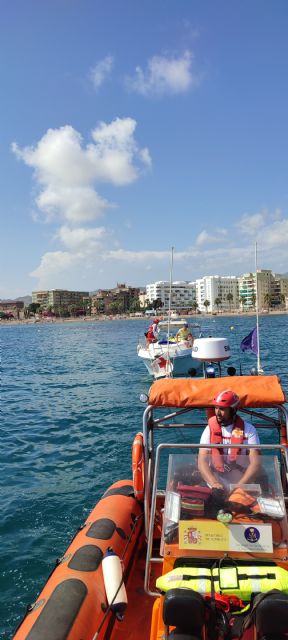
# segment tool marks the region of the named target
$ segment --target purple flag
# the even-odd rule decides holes
[[[258,343],[257,328],[255,327],[242,341],[240,345],[241,350],[243,351],[250,350],[256,354],[257,354],[258,350]]]

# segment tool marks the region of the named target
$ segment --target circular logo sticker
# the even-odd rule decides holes
[[[246,540],[250,543],[254,543],[258,542],[259,538],[260,538],[260,534],[259,530],[255,527],[251,526],[251,527],[246,528],[244,534]]]

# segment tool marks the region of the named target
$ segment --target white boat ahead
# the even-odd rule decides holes
[[[175,318],[161,320],[158,325],[158,338],[156,342],[148,344],[144,338],[139,341],[137,347],[137,353],[144,363],[150,375],[157,379],[162,377],[196,375],[202,364],[198,358],[192,357],[192,348],[194,339],[201,337],[201,326],[196,323],[187,323],[187,319]],[[177,339],[176,335],[179,330],[187,325],[191,336],[186,339]]]

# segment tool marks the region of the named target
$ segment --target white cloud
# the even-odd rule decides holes
[[[91,229],[82,228],[72,229],[66,225],[59,230],[57,238],[67,250],[51,252],[44,255],[39,266],[31,275],[38,278],[38,287],[54,287],[81,288],[93,290],[98,287],[110,287],[120,280],[131,285],[141,285],[163,279],[169,280],[171,250],[156,251],[146,250],[139,251],[127,250],[122,247],[111,249],[111,238],[103,227]],[[192,280],[208,275],[239,275],[247,271],[254,271],[254,239],[242,240],[239,234],[236,239],[233,227],[229,230],[210,229],[209,237],[218,236],[219,242],[214,247],[212,243],[207,249],[204,244],[195,244],[190,250],[174,251],[174,280],[183,279]],[[258,246],[258,268],[268,268],[281,273],[287,271],[287,252],[288,218],[268,224],[262,229],[261,242]],[[220,242],[221,231],[224,242]]]
[[[46,252],[41,259],[40,264],[34,271],[29,274],[32,276],[38,278],[39,287],[52,286],[50,287],[55,288],[55,282],[59,282],[59,276],[68,271],[71,272],[72,267],[80,260],[81,262],[81,255],[75,254],[68,252],[58,251],[56,252]]]
[[[109,123],[101,122],[92,130],[90,144],[84,145],[81,135],[70,126],[48,130],[35,146],[21,149],[14,143],[12,148],[17,157],[34,170],[34,179],[37,186],[35,220],[41,213],[45,220],[60,223],[53,240],[57,250],[45,253],[37,267],[30,275],[37,279],[37,288],[77,288],[93,290],[99,286],[113,286],[118,279],[133,285],[145,285],[149,276],[149,281],[168,279],[170,270],[170,250],[158,251],[143,250],[135,251],[120,245],[112,230],[108,232],[103,226],[94,227],[90,224],[114,205],[98,194],[98,184],[105,182],[116,186],[128,185],[137,179],[142,169],[152,166],[148,148],[139,148],[135,139],[136,121],[131,118],[117,118]],[[244,213],[237,224],[228,229],[208,226],[197,235],[191,248],[174,253],[174,279],[193,279],[211,274],[228,275],[238,275],[246,271],[254,270],[254,240],[261,231],[258,249],[258,266],[282,272],[287,271],[287,252],[288,220],[279,208],[272,212],[265,209],[255,213]]]
[[[128,87],[144,96],[159,96],[165,94],[178,94],[185,93],[190,89],[199,84],[200,78],[197,74],[192,72],[192,61],[193,59],[191,51],[187,50],[181,57],[154,56],[148,60],[146,72],[139,66],[136,67],[135,77],[126,78]]]
[[[40,140],[35,147],[25,147],[21,150],[16,143],[12,143],[12,150],[19,159],[23,160],[25,164],[34,168],[34,176],[36,181],[42,185],[59,185],[63,186],[86,185],[90,183],[94,176],[93,168],[87,156],[87,151],[82,149],[82,137],[72,126],[67,125],[57,129],[49,129]]]
[[[114,57],[109,55],[104,58],[96,63],[94,67],[90,71],[89,76],[95,88],[98,89],[105,81],[111,72],[114,62]]]
[[[272,223],[272,224],[265,226],[261,231],[261,238],[260,242],[263,249],[284,249],[286,252],[287,269],[288,267],[288,254],[287,250],[288,228],[288,218],[287,218]]]
[[[236,225],[241,233],[248,235],[253,236],[264,226],[268,211],[264,210],[258,213],[252,214],[244,213],[240,220]]]
[[[34,178],[38,192],[35,199],[39,212],[43,214],[45,220],[58,219],[67,221],[75,224],[96,219],[104,213],[112,205],[97,193],[94,185],[103,181],[118,186],[130,184],[138,178],[141,168],[150,166],[151,161],[148,149],[139,149],[134,136],[137,122],[130,118],[117,118],[109,124],[102,122],[92,131],[92,142],[84,146],[81,135],[72,127],[67,125],[58,129],[49,129],[34,147],[25,147],[21,149],[16,143],[12,143],[12,150],[19,159],[34,169]],[[33,212],[35,220],[37,212]]]
[[[276,220],[281,220],[283,216],[283,213],[281,208],[276,208],[272,215],[273,219]]]
[[[58,217],[63,218],[72,223],[84,222],[93,220],[101,216],[107,208],[111,207],[108,202],[101,198],[93,188],[88,186],[76,187],[62,187],[55,185],[49,185],[46,189],[42,191],[36,199],[36,203],[39,210],[46,214],[46,219],[50,220]]]
[[[148,149],[138,149],[134,136],[135,129],[137,124],[135,120],[127,117],[122,119],[117,118],[109,124],[102,122],[92,132],[92,136],[95,144],[89,145],[88,152],[89,158],[95,170],[98,179],[110,182],[116,185],[126,185],[136,180],[139,174],[139,169],[134,161],[138,158],[144,166],[150,167],[151,161]]]
[[[104,239],[106,234],[106,230],[104,227],[92,228],[74,228],[72,229],[67,226],[61,226],[56,235],[56,236],[66,248],[72,251],[78,251],[80,250],[86,252],[93,250],[97,247],[100,246],[100,242]]]
[[[267,268],[278,272],[287,272],[288,268],[287,255],[288,218],[285,218],[281,209],[277,208],[273,211],[269,211],[268,209],[264,209],[260,212],[253,214],[244,213],[238,224],[236,224],[244,239],[248,238],[248,242],[258,241],[258,264],[259,268]],[[241,243],[241,236],[238,240],[239,244]],[[254,244],[251,246],[251,250]]]
[[[164,251],[132,251],[121,249],[111,250],[106,253],[106,258],[107,258],[121,262],[133,263],[136,262],[145,262],[152,259],[155,260],[167,260],[170,256],[170,252]]]
[[[147,166],[147,167],[151,167],[152,163],[152,161],[148,148],[144,148],[140,151],[139,155],[143,162],[143,164]]]
[[[227,230],[225,229],[216,229],[213,233],[209,233],[205,230],[202,231],[197,237],[195,242],[196,246],[201,246],[205,244],[212,244],[216,242],[216,243],[223,242],[223,239],[227,237]]]

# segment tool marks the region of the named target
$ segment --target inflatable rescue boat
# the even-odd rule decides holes
[[[143,431],[136,433],[132,448],[132,479],[115,482],[103,495],[60,559],[35,602],[30,605],[14,636],[14,640],[149,640],[232,640],[283,640],[288,638],[288,557],[287,490],[288,467],[287,448],[288,416],[283,390],[277,376],[234,376],[211,379],[165,379],[156,381],[151,387],[143,418]],[[238,452],[228,464],[227,443],[211,443],[207,455],[216,448],[226,461],[221,472],[221,488],[209,486],[200,473],[198,458],[200,449],[208,446],[199,444],[199,436],[207,424],[215,396],[228,388],[240,397],[238,416],[253,424],[263,441],[263,434],[269,433],[270,444],[230,444],[230,454],[234,447]],[[247,484],[236,477],[244,478],[253,448],[257,450],[257,463]],[[208,458],[212,470],[214,457]]]

